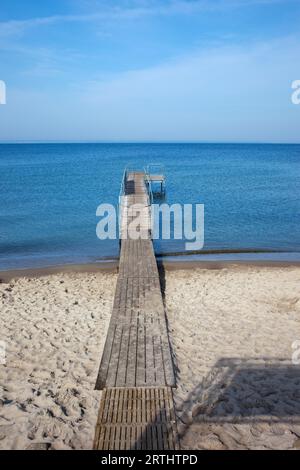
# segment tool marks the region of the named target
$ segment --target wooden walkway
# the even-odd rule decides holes
[[[104,389],[96,430],[94,449],[133,449],[137,448],[156,449],[177,449],[178,444],[171,386],[175,387],[175,379],[168,335],[166,319],[160,287],[159,276],[151,236],[150,204],[143,171],[127,174],[124,184],[124,193],[121,198],[120,208],[122,215],[120,230],[121,234],[121,246],[119,271],[111,319],[95,389]],[[131,223],[137,214],[137,208],[141,217],[139,237],[132,233]]]
[[[176,425],[171,389],[166,387],[159,388],[112,388],[104,390],[100,408],[95,438],[95,448],[103,450],[137,450],[141,449],[150,450],[161,450],[178,449],[179,446]]]

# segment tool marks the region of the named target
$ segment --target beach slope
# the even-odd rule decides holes
[[[293,345],[300,337],[300,267],[281,267],[229,266],[222,269],[197,269],[160,272],[177,379],[177,388],[174,393],[179,432],[183,449],[297,449],[300,443],[300,365],[292,363]],[[92,445],[101,392],[93,391],[110,318],[116,278],[114,273],[75,273],[65,272],[39,277],[24,277],[0,283],[0,340],[6,347],[5,364],[0,364],[0,449],[48,448],[53,449],[90,449]]]

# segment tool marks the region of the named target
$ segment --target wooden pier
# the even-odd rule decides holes
[[[138,449],[157,450],[177,449],[179,445],[177,435],[172,390],[175,385],[175,380],[165,313],[160,287],[159,276],[151,236],[151,227],[150,196],[145,172],[130,171],[124,174],[119,204],[120,208],[120,233],[121,245],[119,271],[111,318],[95,389],[103,390],[94,443],[94,449]],[[137,215],[138,210],[140,217],[138,237],[131,223]]]

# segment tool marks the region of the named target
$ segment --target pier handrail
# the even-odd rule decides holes
[[[122,199],[125,195],[125,187],[127,179],[128,173],[137,171],[138,170],[134,170],[134,168],[129,165],[127,165],[124,170],[123,173],[119,195],[118,202],[118,211],[119,239],[121,239],[121,232],[122,222],[123,208]],[[147,203],[149,211],[149,216],[151,221],[151,207],[154,198],[152,188],[145,167],[144,169],[144,177],[145,185],[147,189]]]
[[[152,175],[159,175],[163,177],[164,180],[165,178],[165,168],[163,164],[155,163],[149,163],[144,170],[148,177],[149,177]]]
[[[127,167],[125,167],[122,178],[119,195],[118,200],[118,222],[119,240],[121,237],[120,238],[122,223],[122,211],[123,213],[122,206],[122,196],[124,196],[125,190],[125,183],[127,179],[127,174],[128,172]]]
[[[164,166],[163,164],[155,163],[157,164],[151,163],[153,164],[149,164],[144,168],[146,183],[147,185],[150,198],[151,205],[154,201],[154,195],[155,195],[159,194],[159,193],[153,191],[152,187],[152,183],[157,182],[155,183],[160,183],[161,187],[160,193],[161,195],[165,195],[165,184],[166,180]]]
[[[153,198],[153,193],[152,188],[148,175],[145,170],[145,182],[148,192],[148,204],[150,207],[153,202],[154,196]]]

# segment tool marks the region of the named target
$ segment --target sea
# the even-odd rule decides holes
[[[117,259],[119,252],[119,239],[100,240],[95,233],[99,218],[96,214],[97,207],[103,203],[117,206],[123,172],[126,167],[138,169],[157,164],[162,165],[166,180],[165,196],[156,198],[156,203],[181,204],[204,204],[204,246],[198,253],[186,251],[186,239],[154,240],[154,245],[157,256],[168,259],[219,260],[267,260],[300,261],[300,145],[274,144],[137,143],[19,143],[0,145],[0,270],[35,268],[68,264],[105,263]]]

